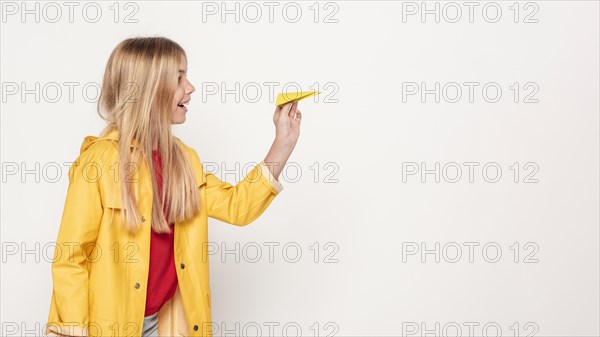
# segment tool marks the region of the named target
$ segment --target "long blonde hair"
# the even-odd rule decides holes
[[[148,164],[153,189],[152,228],[156,233],[169,233],[170,229],[163,213],[163,204],[167,202],[166,213],[170,223],[189,219],[199,213],[199,198],[194,171],[183,149],[177,142],[171,131],[171,113],[179,75],[179,64],[181,57],[187,58],[184,50],[179,44],[165,37],[137,37],[127,39],[118,44],[111,54],[105,69],[101,91],[98,102],[98,114],[109,123],[99,135],[103,136],[114,130],[118,130],[118,163],[136,163],[132,166],[139,171],[141,160]],[[136,232],[141,228],[142,222],[133,190],[133,179],[119,179],[122,203],[125,215],[124,227],[131,233]],[[158,150],[162,159],[163,194],[159,195],[152,155],[152,148],[154,139],[158,139]],[[131,177],[131,165],[119,165],[118,177]],[[130,149],[133,142],[137,145]]]

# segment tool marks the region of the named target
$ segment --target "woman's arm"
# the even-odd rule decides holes
[[[93,152],[89,151],[80,156],[72,165],[69,171],[69,183],[53,259],[52,268],[53,290],[47,328],[47,336],[87,336],[90,321],[88,295],[89,262],[87,255],[95,244],[102,216],[103,210],[97,179],[98,175],[96,168],[100,167],[93,159]]]
[[[249,224],[262,214],[283,188],[277,179],[295,146],[299,134],[300,118],[300,112],[296,109],[297,103],[289,103],[281,107],[277,107],[273,119],[276,126],[276,136],[272,146],[265,159],[257,165],[235,186],[227,182],[222,181],[212,173],[204,173],[204,178],[206,182],[206,199],[208,216],[224,222],[240,226]]]
[[[276,127],[276,137],[268,153],[263,161],[269,169],[276,181],[288,160],[297,142],[299,135],[301,120],[301,113],[297,108],[298,102],[291,102],[277,107],[273,117],[273,121]]]

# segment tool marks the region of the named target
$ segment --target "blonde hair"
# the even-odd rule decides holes
[[[153,230],[158,233],[169,233],[170,229],[163,213],[163,204],[167,203],[166,212],[169,222],[182,221],[199,214],[199,198],[194,171],[183,149],[171,132],[171,112],[176,89],[178,85],[179,65],[181,57],[187,59],[185,52],[179,44],[165,37],[137,37],[127,39],[118,44],[111,54],[105,69],[101,91],[98,102],[98,113],[108,124],[101,133],[101,137],[114,130],[118,130],[118,163],[136,163],[132,166],[138,171],[141,160],[152,164],[152,140],[158,139],[158,150],[162,159],[163,194],[159,195],[154,165],[149,164],[148,168],[151,176],[153,193],[151,225]],[[134,194],[132,179],[120,179],[122,207],[121,217],[127,230],[132,233],[141,229],[141,220]],[[118,177],[131,177],[131,165],[119,165]],[[137,146],[130,148],[134,142]]]

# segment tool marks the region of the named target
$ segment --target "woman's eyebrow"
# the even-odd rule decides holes
[[[187,70],[180,69],[179,72],[181,73],[184,72],[182,73],[187,73]]]

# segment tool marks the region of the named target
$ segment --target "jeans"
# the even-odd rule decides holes
[[[154,314],[149,316],[145,316],[144,318],[142,330],[142,337],[158,337],[158,311]]]

